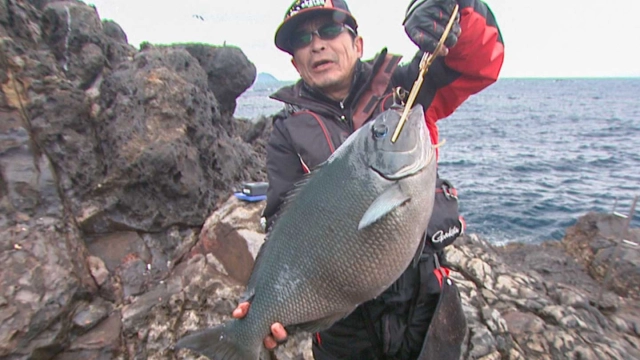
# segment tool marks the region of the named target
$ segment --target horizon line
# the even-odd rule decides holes
[[[580,76],[570,76],[572,75],[564,76],[499,76],[497,80],[541,80],[586,80],[609,79],[640,79],[640,74],[636,75],[617,75],[595,76],[588,76],[584,75]],[[299,78],[293,79],[280,79],[271,73],[262,71],[256,74],[256,79],[258,74],[265,74],[269,75],[273,77],[278,81],[283,82],[294,82],[299,80]]]

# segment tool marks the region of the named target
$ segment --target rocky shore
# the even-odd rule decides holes
[[[171,345],[186,332],[226,320],[235,306],[264,236],[258,224],[263,203],[244,203],[231,195],[242,181],[264,181],[264,146],[269,130],[269,118],[252,122],[232,118],[237,98],[255,81],[256,69],[240,48],[199,44],[145,45],[138,50],[128,44],[126,34],[116,22],[100,19],[95,9],[79,1],[29,0],[0,0],[0,264],[0,359],[197,359],[186,351],[174,352]],[[640,243],[640,229],[625,230],[624,218],[611,214],[584,214],[561,241],[534,245],[513,244],[498,248],[470,233],[448,248],[447,258],[460,289],[469,326],[463,359],[640,359],[640,251],[625,246],[615,247],[622,238]],[[272,354],[275,359],[311,359],[309,338],[300,334]]]

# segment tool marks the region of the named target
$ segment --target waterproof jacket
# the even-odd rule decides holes
[[[273,129],[267,145],[267,172],[269,185],[266,205],[263,215],[270,224],[287,194],[304,175],[329,157],[360,124],[354,123],[354,114],[363,108],[374,107],[366,122],[393,104],[393,88],[400,87],[409,92],[417,77],[422,54],[420,50],[408,64],[398,64],[401,57],[390,57],[384,48],[373,60],[357,62],[351,93],[343,102],[337,102],[314,90],[300,80],[296,84],[282,88],[270,97],[285,103],[284,109],[274,117]],[[425,118],[433,144],[438,142],[437,121],[450,115],[463,101],[496,81],[503,62],[504,48],[501,35],[492,13],[483,2],[476,0],[459,0],[461,33],[457,43],[446,57],[438,57],[429,69],[416,100],[425,110]],[[375,89],[382,92],[377,96],[367,96]],[[374,75],[390,72],[386,78]],[[388,79],[387,84],[380,84],[380,78]]]

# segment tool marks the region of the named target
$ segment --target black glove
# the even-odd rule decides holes
[[[424,52],[433,53],[450,19],[454,8],[457,3],[456,0],[412,0],[407,9],[406,16],[403,23],[405,31],[411,40]],[[447,48],[453,47],[456,43],[460,34],[461,30],[459,23],[460,17],[458,12],[455,22],[444,43]]]

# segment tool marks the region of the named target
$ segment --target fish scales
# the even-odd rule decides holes
[[[258,359],[263,338],[268,334],[272,323],[281,322],[290,333],[298,330],[319,331],[353,311],[356,306],[377,296],[394,282],[406,268],[415,255],[431,215],[435,184],[435,162],[421,107],[417,105],[411,112],[402,133],[394,145],[387,136],[399,122],[400,110],[388,110],[350,136],[338,150],[296,190],[271,228],[253,271],[247,291],[251,296],[251,307],[245,318],[228,322],[216,328],[205,330],[181,339],[177,346],[189,348],[215,359]]]

